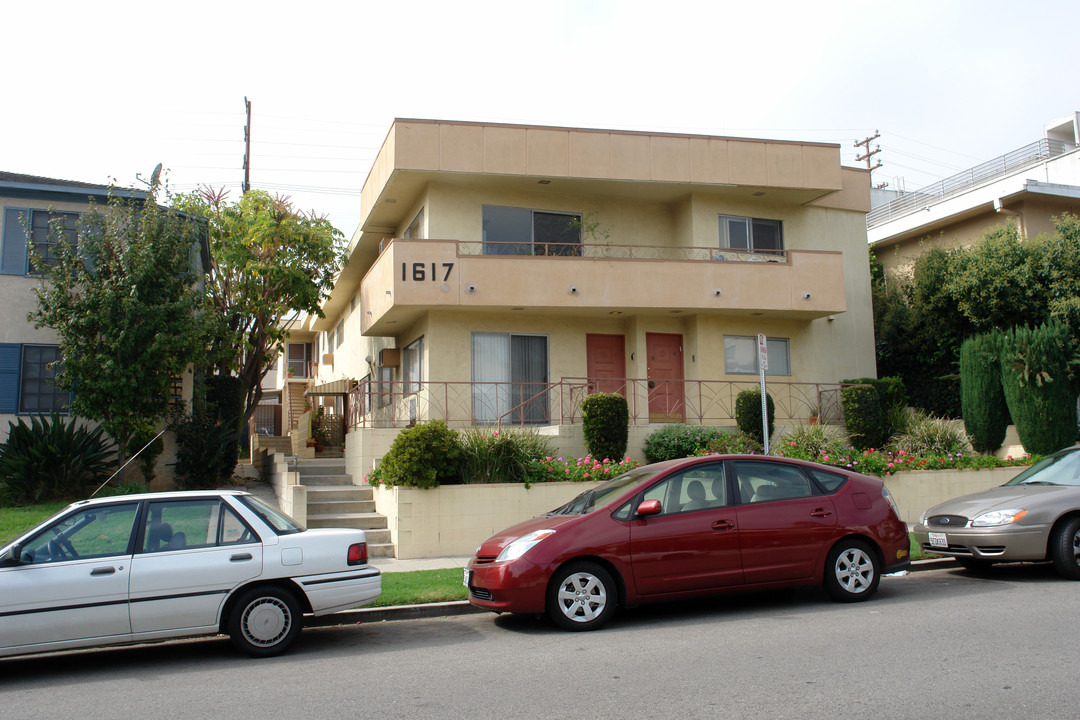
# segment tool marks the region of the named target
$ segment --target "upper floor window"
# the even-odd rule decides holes
[[[344,319],[342,319],[338,324],[336,330],[336,338],[333,347],[328,347],[328,351],[333,351],[334,349],[339,348],[344,341],[345,336]]]
[[[299,343],[291,342],[287,344],[287,371],[292,373],[294,377],[301,378],[307,378],[309,375],[310,365],[312,358],[312,347],[311,343]]]
[[[407,228],[403,236],[404,239],[422,239],[425,237],[424,226],[424,209],[422,208]]]
[[[726,249],[756,251],[783,251],[782,225],[781,221],[777,220],[719,215],[719,246]]]
[[[79,213],[11,208],[5,208],[3,216],[2,243],[0,250],[0,274],[33,275],[40,274],[57,262],[59,255],[59,243],[63,242],[77,248]],[[29,227],[30,239],[37,253],[42,259],[44,267],[35,269],[28,247],[27,233]]]
[[[724,336],[725,372],[729,374],[759,374],[757,338],[750,336]],[[766,341],[768,364],[766,375],[774,375],[787,376],[791,375],[790,366],[789,339],[768,337]]]
[[[423,377],[422,362],[423,338],[421,337],[404,348],[402,355],[402,369],[403,391],[406,395],[419,392]]]
[[[483,254],[506,255],[580,256],[582,239],[581,230],[582,218],[579,214],[485,205],[483,209]]]

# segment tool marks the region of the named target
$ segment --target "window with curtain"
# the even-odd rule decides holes
[[[719,215],[719,247],[737,250],[762,251],[783,251],[782,228],[781,221],[777,220],[721,215]]]
[[[548,340],[546,336],[499,333],[472,333],[473,420],[485,424],[497,422],[535,424],[549,423],[548,382]]]
[[[758,374],[758,359],[757,338],[750,336],[724,336],[725,372],[729,374]],[[768,355],[768,368],[765,375],[790,376],[789,339],[768,337],[765,342]]]

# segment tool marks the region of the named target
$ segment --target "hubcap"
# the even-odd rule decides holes
[[[1073,551],[1074,559],[1079,565],[1080,563],[1080,531],[1076,532],[1072,539],[1072,547]]]
[[[253,602],[246,608],[242,620],[241,625],[245,638],[254,645],[266,647],[274,644],[282,639],[288,633],[292,623],[291,614],[287,605],[277,598],[271,597],[263,597]]]
[[[575,573],[564,580],[558,591],[558,601],[560,609],[566,617],[576,622],[587,622],[596,618],[603,612],[607,604],[606,590],[601,582],[595,576],[588,573]]]
[[[848,548],[838,556],[835,566],[835,576],[840,585],[847,591],[854,594],[865,592],[870,586],[874,578],[874,569],[872,561],[865,551],[859,548]]]

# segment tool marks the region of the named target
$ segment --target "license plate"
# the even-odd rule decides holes
[[[463,585],[467,588],[470,586],[471,582],[472,571],[466,567],[463,572]]]
[[[948,548],[948,544],[947,540],[946,533],[930,532],[929,537],[930,545],[934,547]]]

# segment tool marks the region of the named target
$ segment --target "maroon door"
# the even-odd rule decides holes
[[[685,422],[685,417],[682,336],[677,334],[646,333],[647,377],[650,422]]]
[[[623,335],[595,334],[586,334],[588,392],[618,393],[625,396],[625,343]]]

